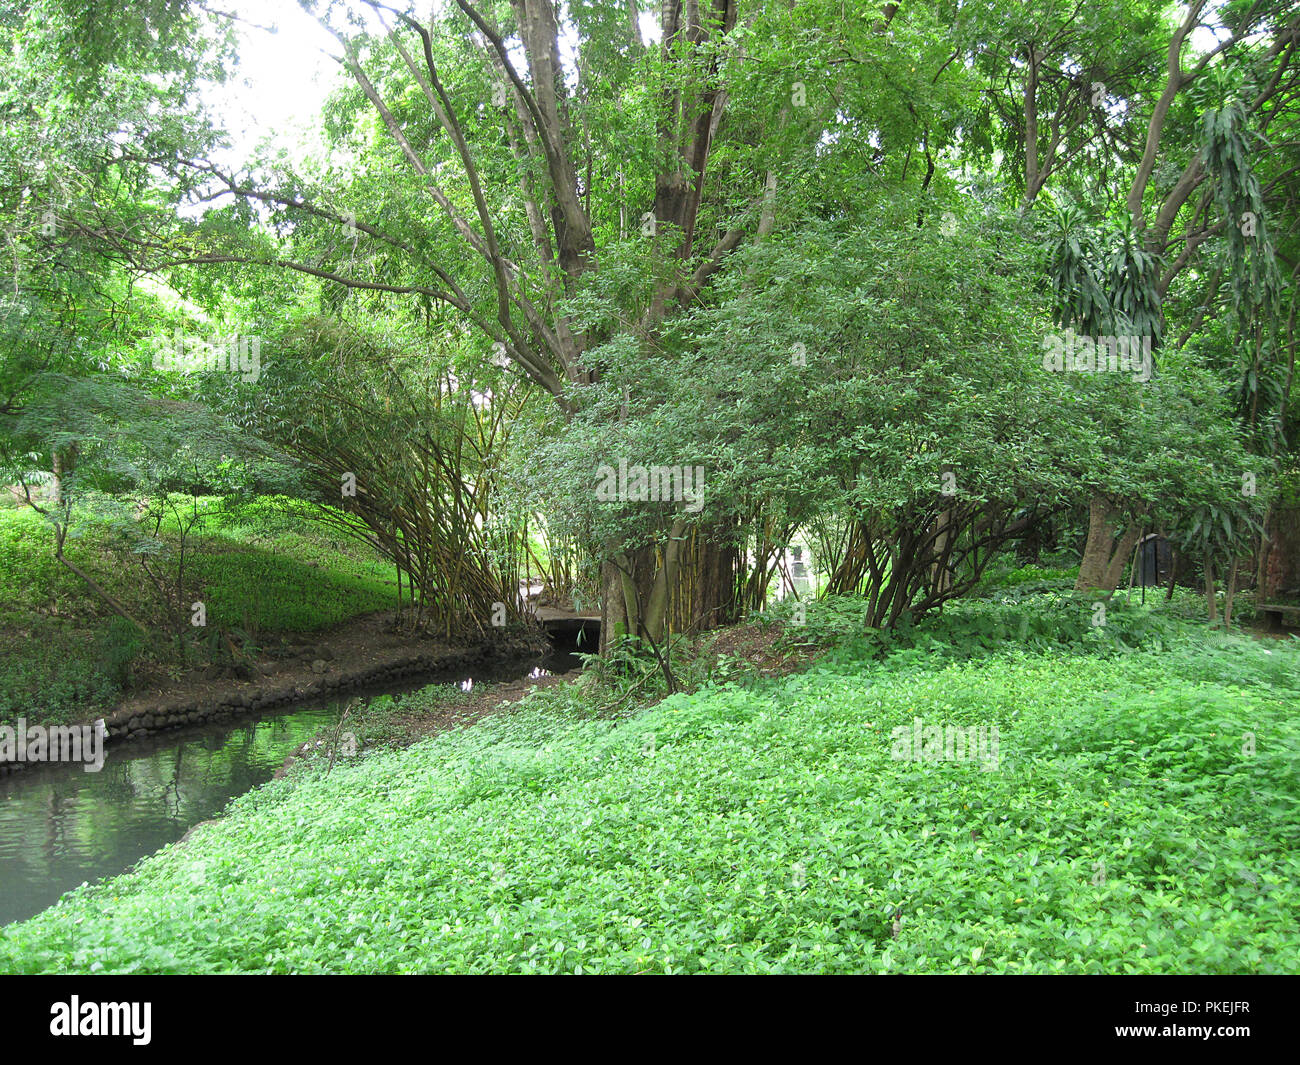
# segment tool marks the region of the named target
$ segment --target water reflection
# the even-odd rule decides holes
[[[289,753],[340,717],[340,702],[311,703],[224,725],[198,726],[110,749],[102,771],[89,774],[72,765],[36,765],[0,781],[0,924],[29,917],[55,902],[63,893],[85,882],[120,873],[147,855],[180,838],[193,825],[216,816],[232,798],[270,779]],[[536,666],[536,659],[479,673],[479,682],[545,677],[577,667],[577,659],[570,655],[553,653]],[[475,678],[455,680],[464,691],[472,691]],[[422,687],[428,679],[406,687]]]
[[[269,779],[290,751],[338,716],[335,704],[296,709],[283,716],[238,725],[224,733],[195,734],[189,730],[151,740],[110,751],[104,767],[98,774],[71,772],[63,765],[36,766],[0,782],[0,923],[21,919],[49,906],[65,891],[83,882],[122,871],[144,856],[177,839],[192,825],[216,815],[233,797]]]

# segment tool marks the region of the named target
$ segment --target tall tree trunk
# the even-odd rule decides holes
[[[48,499],[57,508],[62,500],[62,463],[57,446],[51,451],[52,468]]]
[[[1207,553],[1204,563],[1205,588],[1207,600],[1208,619],[1211,624],[1216,623],[1218,616],[1214,568],[1212,558]]]
[[[1272,530],[1275,508],[1271,503],[1265,513],[1260,534],[1256,576],[1257,599],[1261,601],[1267,600],[1273,589],[1269,589],[1269,564],[1271,555],[1275,545]]]
[[[1237,577],[1239,560],[1234,557],[1229,572],[1228,581],[1225,592],[1224,623],[1225,629],[1230,627],[1232,621],[1233,607]]]
[[[49,500],[56,508],[62,505],[65,478],[75,469],[79,453],[79,443],[74,441],[61,447],[57,446],[51,448],[51,478],[48,495]]]
[[[930,566],[930,585],[935,593],[946,592],[952,587],[953,573],[950,567],[938,561],[945,558],[949,543],[953,535],[954,510],[950,507],[937,517],[934,530],[936,534],[932,550],[938,559]]]
[[[725,529],[684,531],[684,523],[676,520],[665,548],[643,547],[634,551],[615,552],[602,569],[602,608],[601,653],[622,634],[648,636],[659,644],[671,633],[706,631],[735,621],[740,611],[739,550],[727,540]]]
[[[684,549],[683,556],[690,558],[690,567],[679,587],[680,596],[674,612],[677,631],[706,631],[734,622],[740,616],[742,595],[741,552],[731,538],[735,528],[730,523],[704,530],[697,530]]]
[[[605,561],[601,568],[601,626],[599,651],[603,656],[610,646],[629,631],[625,608],[621,573],[613,562]]]
[[[1089,530],[1080,566],[1080,573],[1075,586],[1076,591],[1101,591],[1112,593],[1118,586],[1124,567],[1141,533],[1141,525],[1129,522],[1117,541],[1111,530],[1111,520],[1116,514],[1115,508],[1103,497],[1094,495],[1089,508]]]

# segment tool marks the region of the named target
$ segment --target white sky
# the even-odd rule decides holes
[[[211,86],[204,94],[205,102],[231,136],[233,148],[216,161],[236,168],[244,163],[263,139],[297,157],[318,141],[312,131],[319,120],[321,106],[330,89],[343,74],[337,64],[319,49],[337,52],[337,42],[300,8],[296,0],[226,0],[222,8],[247,21],[237,25],[239,66],[226,86]],[[278,32],[270,33],[254,26],[274,27]]]
[[[313,129],[319,121],[321,106],[330,89],[348,76],[329,55],[339,54],[338,42],[298,5],[297,0],[227,0],[219,6],[244,21],[237,24],[239,67],[228,86],[210,88],[203,97],[231,137],[233,148],[215,161],[234,168],[245,162],[259,143],[265,140],[299,158],[306,152],[316,153],[322,147]],[[657,12],[641,10],[639,21],[643,39],[651,43],[660,40]],[[383,24],[364,3],[348,5],[378,31]],[[419,17],[427,22],[436,3],[440,8],[448,0],[426,0],[415,7]],[[564,62],[571,65],[576,40],[565,37]],[[279,32],[271,33],[258,27],[273,27]]]

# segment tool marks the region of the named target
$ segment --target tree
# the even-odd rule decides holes
[[[1277,287],[1269,282],[1267,239],[1243,244],[1242,229],[1265,224],[1245,125],[1296,86],[1295,47],[1300,11],[1293,2],[1240,3],[1213,8],[1204,0],[1192,0],[1175,22],[1163,24],[1140,6],[1118,3],[1087,11],[1053,3],[1011,22],[1005,30],[982,27],[993,43],[976,34],[976,52],[992,75],[1011,68],[1006,84],[993,90],[1006,128],[1020,138],[1024,151],[1008,155],[1023,164],[1024,205],[1032,208],[1053,177],[1104,217],[1110,197],[1123,192],[1123,214],[1109,225],[1107,238],[1089,245],[1073,223],[1062,227],[1053,274],[1061,320],[1093,336],[1117,334],[1125,324],[1158,344],[1164,320],[1162,304],[1172,285],[1206,242],[1225,232],[1240,293],[1253,289],[1261,315],[1268,316]],[[1142,512],[1103,490],[1092,497],[1078,587],[1112,591],[1141,528]],[[1229,63],[1249,65],[1253,71],[1240,101],[1217,109],[1209,103],[1225,99],[1223,72]],[[1212,29],[1215,45],[1186,59],[1194,30]],[[1163,37],[1163,65],[1152,64],[1152,49]],[[1040,128],[1040,115],[1051,114],[1047,129]]]
[[[342,136],[361,130],[360,104],[377,116],[384,139],[366,143],[366,181],[334,183],[226,173],[202,158],[142,154],[138,160],[202,178],[211,196],[223,191],[268,211],[273,224],[294,223],[293,241],[275,249],[246,242],[217,216],[188,235],[118,234],[118,248],[152,268],[243,262],[296,270],[358,292],[412,298],[472,326],[571,416],[579,389],[610,372],[592,353],[617,334],[650,351],[668,321],[702,299],[737,247],[773,231],[784,181],[796,192],[817,164],[847,176],[854,161],[901,166],[902,178],[929,185],[945,137],[925,104],[900,106],[879,91],[890,76],[921,84],[913,57],[892,37],[899,6],[886,5],[880,19],[865,24],[830,4],[742,10],[736,0],[662,5],[658,49],[645,46],[634,6],[609,2],[559,9],[548,0],[509,5],[461,3],[427,27],[406,9],[367,1],[350,14],[340,5],[306,5],[339,42],[338,63],[352,78],[356,92],[333,103],[330,124]],[[699,532],[694,550],[673,563],[649,545],[604,544],[606,636],[669,614],[668,598],[679,579],[694,583],[678,625],[708,626],[736,615],[733,521]],[[593,279],[628,261],[645,292],[635,316],[600,328],[577,314]],[[917,22],[899,29],[900,38],[939,55],[932,10],[918,6]],[[927,170],[909,169],[917,140],[923,141]],[[893,138],[886,151],[871,144],[872,128]],[[650,605],[629,611],[629,595]],[[356,237],[365,250],[342,252]]]

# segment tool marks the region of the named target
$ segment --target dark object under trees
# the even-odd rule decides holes
[[[1138,560],[1136,581],[1142,588],[1160,586],[1166,584],[1173,569],[1172,546],[1167,538],[1157,533],[1150,533],[1140,540],[1137,547]]]
[[[1280,631],[1287,620],[1293,625],[1300,624],[1300,506],[1276,506],[1270,511],[1262,541],[1259,571],[1261,575],[1257,609],[1261,616],[1267,619],[1270,631]]]

